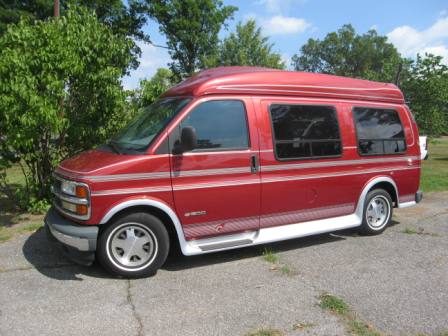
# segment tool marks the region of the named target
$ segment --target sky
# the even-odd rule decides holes
[[[386,35],[403,56],[414,58],[417,53],[423,54],[429,52],[444,57],[444,63],[448,65],[448,0],[378,0],[374,1],[348,0],[224,0],[225,5],[232,5],[238,7],[238,11],[234,15],[234,19],[228,22],[228,29],[220,31],[220,38],[224,37],[234,30],[237,23],[255,19],[265,35],[270,37],[270,42],[274,44],[273,50],[281,54],[286,64],[290,67],[291,57],[299,51],[301,46],[306,43],[309,38],[324,38],[327,33],[338,30],[343,24],[351,23],[355,28],[358,34],[362,34],[373,28],[377,30],[379,34]],[[131,72],[129,76],[123,78],[123,84],[126,89],[132,89],[138,87],[139,80],[151,77],[159,67],[166,67],[171,60],[167,50],[139,42],[142,52],[139,68]],[[149,34],[153,43],[164,46],[166,39],[159,32],[157,22],[151,21],[144,26],[144,31]]]

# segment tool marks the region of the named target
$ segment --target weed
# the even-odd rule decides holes
[[[265,328],[246,334],[246,336],[282,336],[284,335],[280,330],[267,328]]]
[[[381,336],[381,333],[377,331],[371,326],[359,319],[357,317],[351,310],[347,303],[345,303],[342,299],[330,294],[326,293],[319,297],[320,301],[319,306],[324,309],[328,310],[338,315],[342,318],[346,325],[348,331],[352,334],[358,336]]]
[[[403,232],[403,233],[408,234],[417,234],[418,232],[414,229],[412,228],[408,228],[408,227],[404,229]]]
[[[308,328],[311,328],[315,326],[315,324],[311,323],[297,323],[293,326],[293,330],[300,330]]]
[[[380,333],[364,322],[356,318],[349,321],[349,328],[351,332],[358,336],[381,336],[381,333]]]
[[[282,266],[281,266],[280,270],[282,274],[287,275],[291,275],[292,271],[289,267],[290,266],[284,265]]]
[[[349,312],[349,308],[347,304],[341,299],[337,297],[327,293],[320,296],[320,301],[319,306],[323,309],[329,310],[332,312],[342,316],[346,316]]]
[[[272,250],[265,248],[263,252],[263,256],[264,260],[270,263],[277,263],[279,259],[278,257]]]

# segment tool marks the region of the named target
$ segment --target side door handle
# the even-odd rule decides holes
[[[258,158],[257,155],[252,155],[250,159],[251,169],[251,173],[256,174],[259,170]]]

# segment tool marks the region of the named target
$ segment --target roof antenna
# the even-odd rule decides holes
[[[402,70],[403,66],[403,62],[400,62],[398,66],[398,67],[395,78],[395,85],[398,87],[400,87],[399,83],[400,77]]]

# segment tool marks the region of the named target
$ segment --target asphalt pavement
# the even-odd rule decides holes
[[[385,335],[436,335],[448,331],[448,193],[427,193],[422,203],[415,207],[395,211],[393,224],[382,235],[370,237],[358,236],[353,230],[293,240],[285,242],[195,257],[171,256],[164,267],[152,278],[132,280],[114,278],[97,266],[83,267],[75,265],[65,258],[59,248],[47,242],[43,230],[27,235],[22,235],[0,245],[0,335],[242,335],[265,328],[278,329],[285,335],[348,335],[346,322],[340,317],[319,307],[319,295],[330,293],[344,300],[359,319]],[[266,247],[280,258],[277,264],[268,263],[261,255]]]

